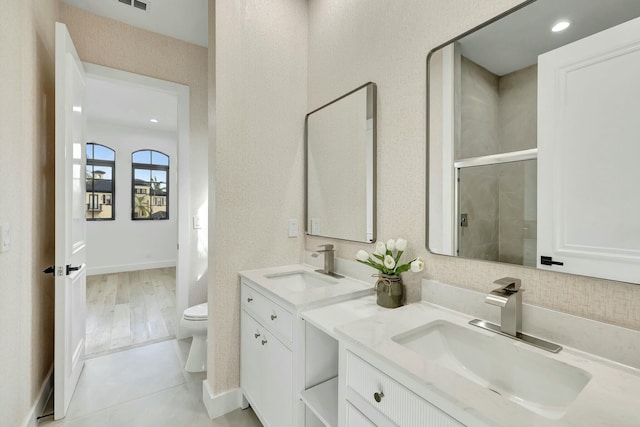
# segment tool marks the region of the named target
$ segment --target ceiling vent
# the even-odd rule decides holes
[[[117,0],[121,3],[130,6],[132,6],[143,11],[147,11],[149,7],[149,2],[150,4],[151,0],[139,1],[141,0]]]
[[[139,9],[146,11],[147,9],[147,3],[137,0],[133,0],[133,6]]]

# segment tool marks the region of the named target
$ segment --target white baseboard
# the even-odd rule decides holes
[[[38,396],[27,417],[23,424],[26,427],[37,427],[38,423],[37,419],[42,413],[53,391],[53,365],[47,374],[43,383],[39,391]]]
[[[107,274],[124,272],[144,270],[159,268],[172,267],[176,267],[176,259],[172,260],[155,261],[151,262],[131,264],[90,267],[87,268],[87,275],[89,276],[103,274]]]
[[[213,395],[207,380],[203,380],[203,402],[206,408],[208,414],[211,419],[219,417],[242,407],[243,397],[240,387],[217,395]]]

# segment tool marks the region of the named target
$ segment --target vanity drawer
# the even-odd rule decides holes
[[[347,351],[346,356],[346,374],[347,398],[352,391],[367,402],[372,407],[396,424],[403,427],[421,427],[425,426],[442,427],[465,427],[463,425],[380,371],[351,352]]]
[[[253,314],[262,324],[265,327],[278,334],[288,342],[292,342],[293,316],[288,311],[262,294],[246,284],[242,282],[241,291],[241,295],[242,307]]]

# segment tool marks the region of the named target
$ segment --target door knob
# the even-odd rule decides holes
[[[275,320],[277,317],[277,315],[273,314],[269,317],[271,317],[271,320]]]
[[[374,394],[374,398],[376,402],[380,403],[383,397],[384,397],[384,393],[382,392],[377,392],[375,393]]]
[[[248,301],[249,303],[253,301],[253,298],[252,297],[248,297],[247,299],[247,303]]]

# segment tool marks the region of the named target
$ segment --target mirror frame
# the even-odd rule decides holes
[[[538,0],[527,0],[522,3],[494,17],[431,49],[426,58],[426,134],[426,185],[425,192],[426,196],[425,201],[425,245],[430,254],[465,259],[483,262],[489,262],[527,268],[538,268],[527,266],[514,264],[510,264],[498,261],[484,260],[460,257],[454,255],[440,254],[432,251],[429,245],[430,195],[429,191],[430,181],[430,127],[431,123],[430,118],[430,93],[431,89],[430,84],[431,75],[429,66],[431,58],[435,53],[447,46],[499,20],[537,1]]]
[[[304,206],[305,236],[324,238],[353,242],[370,244],[376,241],[377,236],[377,119],[377,84],[369,81],[331,101],[313,110],[305,115],[304,141]],[[372,242],[367,242],[366,238],[362,240],[355,240],[338,237],[311,234],[309,228],[309,214],[308,210],[309,204],[308,179],[308,155],[309,151],[308,142],[308,120],[310,115],[339,101],[348,96],[370,86],[371,86],[372,94],[373,139],[372,144],[373,159],[372,181]]]

